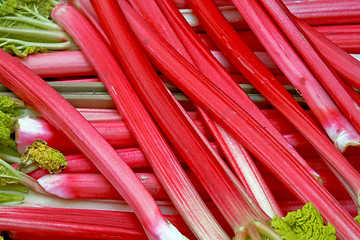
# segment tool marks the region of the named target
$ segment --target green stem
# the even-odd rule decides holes
[[[6,185],[0,185],[0,191],[12,191],[17,192],[26,193],[30,190],[27,187],[21,184],[8,184]]]
[[[257,221],[253,223],[257,230],[261,235],[269,238],[275,240],[282,240],[283,238],[276,233],[275,233],[274,229],[273,229],[267,225],[261,222]]]
[[[29,24],[43,29],[52,30],[61,30],[61,28],[56,24],[52,22],[45,22],[27,17],[19,15],[15,15],[17,16],[6,16],[0,17],[0,20],[4,20],[17,21]]]
[[[4,193],[0,193],[0,205],[4,205],[10,203],[18,203],[23,201],[24,200],[24,196],[20,194],[12,194]]]
[[[0,47],[6,44],[12,44],[10,43],[21,45],[21,46],[16,47],[19,49],[23,49],[27,47],[34,46],[43,47],[49,50],[73,50],[74,44],[70,41],[58,43],[47,43],[33,42],[29,42],[20,40],[4,38],[0,38],[0,42],[2,42],[0,45]]]
[[[54,6],[54,7],[58,5],[59,3],[59,1],[55,0],[50,0],[52,6]]]
[[[0,33],[13,34],[20,35],[18,36],[25,37],[29,36],[31,37],[44,39],[44,41],[52,40],[52,41],[56,42],[60,42],[69,41],[69,37],[65,32],[56,30],[39,30],[31,29],[33,30],[27,29],[23,29],[7,27],[0,27]]]
[[[20,158],[18,157],[3,153],[0,153],[0,158],[11,164],[16,164],[20,162]]]

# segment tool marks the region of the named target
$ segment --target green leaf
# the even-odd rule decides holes
[[[289,212],[285,218],[278,217],[276,216],[271,220],[271,224],[275,231],[279,234],[286,240],[336,240],[336,231],[334,226],[329,223],[328,225],[324,225],[324,221],[318,210],[314,206],[312,203],[308,203],[303,206],[303,208],[293,212]]]
[[[73,46],[71,38],[52,20],[51,15],[54,6],[52,5],[54,1],[48,0],[0,0],[0,47],[10,54],[24,57],[30,54],[43,53],[55,50],[69,50]]]
[[[51,12],[53,8],[51,1],[47,0],[0,0],[0,16],[8,16],[15,15],[16,13],[20,14],[24,16],[32,17],[34,16],[38,19],[40,19],[45,18],[50,19]]]
[[[5,113],[12,114],[13,114],[14,110],[18,105],[11,97],[2,94],[1,96],[0,94],[0,111]]]

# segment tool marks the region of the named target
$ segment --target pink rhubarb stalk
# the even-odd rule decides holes
[[[243,1],[234,1],[237,8],[241,11],[242,15],[249,23],[249,25],[267,50],[269,54],[292,84],[298,89],[312,111],[320,122],[330,138],[341,152],[344,152],[348,145],[360,145],[360,136],[352,125],[343,114],[325,90],[312,73],[299,55],[282,33],[256,1],[248,0]]]
[[[174,239],[179,239],[179,234],[177,229],[174,234],[174,229],[164,218],[154,200],[130,168],[124,162],[115,151],[91,125],[88,121],[82,117],[78,111],[57,92],[51,87],[46,82],[17,60],[1,50],[0,53],[0,66],[1,82],[17,95],[30,105],[54,126],[65,135],[88,157],[119,192],[134,210],[139,218],[146,231],[151,236],[155,239],[161,239],[160,235],[175,236]]]
[[[352,56],[340,49],[338,45],[328,39],[324,38],[321,34],[299,19],[293,17],[293,19],[301,28],[305,32],[307,37],[311,40],[314,46],[318,49],[321,54],[331,65],[343,79],[345,81],[355,88],[360,89],[360,78],[359,80],[360,72],[360,61],[353,56]]]
[[[360,26],[357,24],[353,24],[351,25],[331,25],[311,26],[312,32],[315,31],[323,38],[327,39],[327,41],[330,41],[337,45],[337,47],[342,49],[348,53],[360,53],[360,40],[359,36],[360,32]],[[240,30],[242,31],[237,31],[240,36],[247,44],[253,51],[265,51],[264,47],[256,37],[254,33],[250,30]],[[210,50],[217,50],[218,48],[209,37],[206,33],[198,33],[199,37]],[[307,24],[302,21],[302,23],[310,26]],[[297,20],[301,21],[298,17]]]
[[[43,119],[26,117],[18,119],[16,127],[16,139],[17,149],[20,154],[24,152],[27,146],[32,144],[37,138],[48,142],[49,146],[59,150],[64,154],[68,155],[69,154],[79,152],[72,143],[68,141],[66,137],[47,121]],[[90,124],[105,138],[107,142],[115,148],[129,147],[137,145],[136,140],[125,125],[125,121],[109,121],[103,122],[97,121]]]
[[[42,187],[48,192],[58,197],[68,199],[80,199],[84,198],[93,199],[114,199],[119,200],[124,199],[115,190],[107,180],[100,173],[88,173],[84,172],[76,173],[67,173],[63,172],[59,174],[45,174],[37,180]],[[323,166],[322,169],[317,169],[323,178],[323,186],[338,200],[351,199],[349,195],[334,174]],[[159,182],[154,173],[140,172],[136,174],[154,198],[156,200],[170,200],[164,189]],[[285,188],[283,184],[272,175],[269,171],[264,169],[261,172],[266,182],[272,183],[268,186],[278,201],[285,201],[296,200],[296,197],[289,191]],[[197,190],[204,201],[210,201],[209,196],[194,175],[188,172],[188,175]],[[321,159],[313,159],[320,162],[321,162]]]
[[[47,142],[49,146],[61,151],[65,155],[78,153],[78,149],[70,142],[68,142],[67,138],[53,127],[50,123],[43,119],[26,117],[22,118],[18,119],[16,127],[16,139],[17,149],[20,154],[24,152],[27,146],[32,144],[35,140],[40,139]],[[127,147],[131,147],[139,145],[129,128],[124,121],[95,121],[90,124],[116,149]],[[200,131],[208,138],[212,140],[211,135],[200,120],[195,120],[195,122]]]
[[[151,25],[176,49],[181,53],[178,46],[171,43],[170,37],[181,40],[180,47],[185,48],[190,56],[184,55],[189,62],[193,62],[198,69],[223,91],[234,96],[241,95],[237,99],[253,104],[248,97],[243,91],[239,94],[240,88],[223,68],[219,66],[209,52],[197,44],[199,40],[195,36],[187,32],[189,31],[195,34],[174,5],[170,1],[164,2],[158,1],[160,8],[164,8],[163,4],[167,4],[168,8],[161,11],[155,1],[140,1],[132,0],[133,3]],[[257,169],[250,155],[243,146],[242,146],[219,125],[212,120],[201,110],[199,110],[205,122],[214,136],[216,141],[224,153],[232,168],[236,169],[235,173],[245,187],[262,209],[271,217],[277,215],[282,217],[282,213],[275,200]],[[153,10],[158,9],[157,16],[165,14],[166,18],[160,21],[147,11],[147,6],[151,5]],[[176,24],[168,14],[170,11],[178,13],[177,17],[184,21]],[[168,36],[157,29],[167,28],[167,32],[173,32],[175,36]],[[261,115],[260,110],[255,107],[254,112]],[[189,27],[186,30],[180,30],[184,25]],[[286,146],[290,145],[282,138]],[[269,123],[270,129],[274,126]],[[249,108],[250,111],[254,108]],[[168,20],[172,26],[169,25]],[[186,41],[190,39],[193,41]]]
[[[277,235],[267,227],[264,221],[268,217],[255,205],[248,205],[249,198],[239,191],[241,186],[231,173],[226,167],[222,161],[213,151],[201,134],[195,129],[193,124],[187,116],[178,106],[162,82],[158,77],[151,64],[146,58],[145,54],[141,49],[118,5],[117,0],[100,2],[95,1],[91,1],[99,17],[101,23],[117,56],[129,78],[154,118],[179,153],[194,172],[233,229],[236,236],[242,235],[246,232],[253,236],[259,236],[256,229],[256,225],[261,225],[268,229],[265,235],[277,239]],[[202,168],[207,165],[206,171]]]
[[[16,134],[17,149],[21,154],[25,150],[26,146],[30,145],[35,139],[41,139],[47,142],[52,147],[62,152],[67,155],[79,153],[79,151],[74,144],[66,140],[66,137],[47,122],[41,119],[36,119],[26,117],[19,119]],[[138,146],[137,142],[129,131],[124,122],[120,121],[96,121],[91,124],[99,131],[101,135],[117,149],[129,147],[134,147]],[[285,118],[270,118],[272,124],[274,124],[289,144],[299,152],[302,156],[312,154],[312,155],[317,153],[313,151],[313,146],[291,125],[289,123]],[[201,132],[211,141],[213,141],[211,134],[201,121],[194,119],[195,123]],[[317,176],[314,171],[312,175]],[[32,128],[26,127],[30,125]]]
[[[49,192],[63,198],[91,198],[122,199],[120,195],[113,188],[98,171],[87,159],[79,158],[76,155],[67,157],[70,161],[68,166],[61,174],[51,175],[46,171],[39,169],[28,174],[32,177],[39,180],[40,184]],[[148,190],[152,193],[155,199],[169,199],[162,187],[151,172],[149,168],[149,163],[139,149],[127,149],[127,154],[123,155],[125,162],[136,171],[149,171],[145,173],[140,172],[136,173],[143,181]],[[321,176],[323,186],[337,199],[350,199],[350,195],[346,191],[334,174],[330,171],[320,158],[316,157],[305,158]],[[296,200],[295,196],[290,192],[265,168],[261,166],[260,171],[266,182],[272,183],[269,186],[276,197],[277,201]],[[204,190],[193,176],[193,174],[187,173],[192,182],[199,193],[203,200],[209,200],[208,196]],[[360,169],[360,164],[356,161],[359,155],[349,156],[346,158],[358,169]],[[134,154],[138,160],[135,166],[132,165],[132,154]],[[92,182],[97,182],[96,186],[93,186]],[[135,169],[139,166],[143,167],[140,169]]]
[[[273,19],[292,43],[307,64],[335,102],[343,112],[348,119],[359,132],[360,129],[360,113],[358,105],[343,86],[342,81],[335,72],[322,58],[318,53],[306,39],[302,31],[292,19],[292,15],[283,3],[275,0],[276,1],[261,1],[263,5],[267,10]]]
[[[59,51],[61,52],[44,53],[33,55],[20,59],[19,60],[29,67],[29,68],[42,77],[51,77],[58,78],[74,76],[92,76],[97,75],[95,71],[88,61],[87,61],[82,52],[78,51]],[[223,55],[220,51],[216,50],[212,50],[212,53],[229,72],[238,74],[239,72]],[[280,72],[273,62],[267,55],[262,52],[255,52],[267,66],[275,73],[280,73]],[[38,57],[41,61],[36,60]],[[68,61],[69,58],[72,61]]]
[[[129,83],[120,66],[115,59],[109,49],[87,19],[71,5],[58,5],[53,12],[53,18],[74,40],[83,51],[89,61],[97,71],[99,77],[105,85],[113,100],[118,110],[124,118],[128,127],[147,157],[152,166],[154,171],[179,211],[190,227],[199,238],[229,239],[223,231],[204,204],[192,185],[170,148],[149,114],[140,100],[137,94]],[[155,237],[150,235],[151,239]]]
[[[40,54],[30,55],[24,58],[18,58],[21,62],[37,74],[43,77],[53,77],[76,76],[82,76],[95,75],[96,73],[84,56],[80,51],[63,51],[59,52],[47,53]]]
[[[0,226],[2,230],[47,234],[48,236],[55,235],[60,235],[64,238],[73,237],[96,239],[112,239],[116,238],[127,239],[146,239],[147,235],[134,213],[129,212],[100,210],[80,209],[75,208],[71,209],[46,207],[0,207]],[[191,232],[178,214],[166,216],[169,221],[173,221],[176,226],[190,236],[192,236]]]
[[[120,195],[115,190],[111,185],[101,174],[95,173],[63,173],[59,174],[48,174],[43,176],[37,180],[42,187],[48,192],[58,197],[68,199],[84,198],[107,199],[122,199]],[[156,177],[153,173],[135,173],[155,200],[169,200],[168,196]]]
[[[195,102],[208,111],[206,112],[219,123],[259,159],[271,169],[289,188],[298,189],[297,196],[305,201],[309,201],[313,202],[327,220],[334,224],[341,236],[351,236],[355,239],[358,238],[358,226],[334,200],[327,192],[323,190],[319,183],[311,176],[294,160],[293,156],[276,143],[266,130],[255,128],[259,125],[221,92],[211,84],[209,84],[207,79],[199,73],[168,45],[159,38],[156,34],[145,31],[146,26],[142,23],[131,25],[133,30],[143,29],[141,38],[146,39],[143,45],[148,52],[151,47],[152,52],[147,55],[159,68],[173,76],[170,80]],[[282,165],[275,164],[274,158],[279,157],[279,161],[286,161],[286,165]],[[321,196],[312,194],[315,188],[317,192],[321,192]],[[208,1],[203,9],[208,9]],[[281,103],[287,102],[287,99],[282,99]],[[265,143],[259,144],[263,141],[270,141]],[[297,188],[301,186],[303,192]],[[333,209],[329,215],[329,208]],[[333,218],[336,211],[337,218]],[[340,218],[344,218],[344,221],[339,221]],[[286,171],[283,166],[287,166]],[[139,33],[137,34],[140,39]],[[158,55],[162,56],[157,58]]]
[[[333,0],[329,1],[325,0],[319,1],[285,1],[287,6],[293,14],[301,19],[310,25],[318,25],[357,24],[360,20],[360,7],[357,0],[345,0],[341,1]],[[218,7],[222,14],[233,27],[238,30],[248,29],[249,28],[244,19],[233,5],[231,5]],[[180,9],[181,12],[192,27],[198,31],[203,31],[203,27],[191,9],[187,8],[188,9]]]

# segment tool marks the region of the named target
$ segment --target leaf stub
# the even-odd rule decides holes
[[[58,173],[62,171],[68,164],[64,155],[59,151],[48,146],[46,142],[41,140],[35,140],[32,145],[28,146],[23,154],[20,159],[20,163],[18,166],[18,170],[22,171],[28,168],[32,165],[35,165],[43,169],[47,169],[51,173]]]

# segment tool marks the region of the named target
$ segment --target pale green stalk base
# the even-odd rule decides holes
[[[153,234],[151,234],[147,233],[148,236],[150,240],[188,240],[188,238],[182,235],[175,226],[174,226],[169,222],[167,220],[167,224],[166,222],[165,225],[158,226],[156,230],[157,233]]]
[[[20,162],[20,158],[18,157],[17,157],[10,155],[2,153],[0,153],[0,158],[6,161],[7,163],[12,164],[18,164]]]
[[[32,18],[19,15],[20,16],[8,16],[0,17],[0,20],[7,20],[21,22],[29,24],[43,29],[52,30],[62,30],[58,25],[50,21],[43,21],[37,20]]]
[[[49,43],[33,42],[29,42],[21,40],[6,38],[0,38],[0,47],[1,47],[7,44],[11,44],[20,45],[16,48],[19,50],[22,50],[28,48],[26,47],[36,46],[41,48],[45,48],[49,50],[77,50],[77,49],[72,41],[63,42],[59,43]]]
[[[0,25],[0,33],[12,34],[17,35],[21,37],[25,37],[25,36],[38,38],[39,40],[40,38],[45,42],[49,41],[52,42],[64,42],[69,40],[69,36],[63,31],[49,30],[43,30],[37,29],[33,30],[27,29],[23,29],[7,27],[1,27]]]
[[[264,223],[259,221],[256,221],[249,223],[245,226],[244,226],[235,233],[235,238],[234,236],[233,240],[248,240],[249,238],[252,240],[261,240],[265,237],[270,240],[282,240],[283,238],[274,231],[271,227]]]

